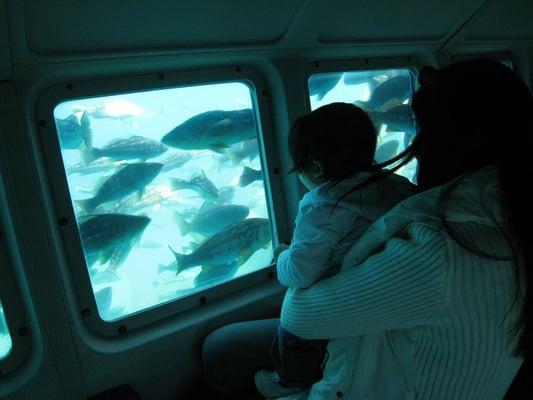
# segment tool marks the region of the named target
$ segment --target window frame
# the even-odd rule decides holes
[[[347,72],[366,72],[374,70],[401,69],[409,70],[413,75],[413,93],[415,92],[419,73],[422,67],[427,64],[422,59],[412,56],[404,56],[406,57],[384,58],[366,58],[350,60],[337,60],[313,61],[306,64],[304,68],[303,80],[303,84],[305,92],[305,104],[307,112],[311,112],[311,97],[309,91],[309,80],[312,75],[324,73]]]
[[[3,177],[0,175],[0,270],[2,277],[0,280],[0,296],[7,326],[12,342],[12,346],[10,351],[4,359],[0,360],[0,378],[3,376],[13,372],[21,366],[30,353],[31,341],[31,334],[25,309],[23,305],[21,294],[16,277],[15,265],[15,261],[21,261],[15,259],[17,252],[15,236],[13,230],[9,228],[12,224],[9,216],[8,201],[5,189]]]
[[[84,254],[73,208],[54,118],[54,109],[60,103],[76,99],[116,95],[184,86],[202,85],[232,82],[242,82],[250,88],[253,108],[256,112],[259,131],[258,139],[262,169],[264,175],[266,202],[269,214],[273,248],[279,243],[279,237],[285,237],[287,224],[283,210],[283,199],[274,197],[271,193],[281,193],[280,169],[274,141],[268,89],[262,76],[255,69],[245,66],[236,66],[199,70],[171,71],[107,79],[83,80],[56,84],[44,90],[36,105],[36,118],[39,147],[44,159],[46,186],[56,212],[55,219],[52,223],[61,238],[61,246],[58,250],[66,265],[64,281],[73,291],[77,310],[88,329],[97,336],[116,337],[201,306],[272,279],[275,277],[275,267],[272,263],[264,268],[213,287],[207,288],[178,299],[169,300],[128,315],[118,320],[106,321],[100,318],[85,262]]]

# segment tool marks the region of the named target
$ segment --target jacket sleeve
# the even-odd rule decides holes
[[[287,292],[282,308],[281,317],[282,326],[295,335],[308,339],[331,339],[355,336],[378,331],[407,328],[422,323],[429,318],[441,304],[444,294],[445,239],[441,233],[430,227],[422,224],[409,224],[387,240],[359,264],[351,264],[351,260],[345,258],[342,268],[338,274],[330,278],[322,280],[305,290],[290,288]]]
[[[332,251],[342,238],[346,235],[346,231],[352,226],[354,219],[354,212],[340,206],[336,207],[332,213],[332,204],[318,204],[302,206],[297,218],[297,222],[290,247],[279,255],[277,262],[277,269],[278,279],[282,285],[293,287],[304,288],[311,286],[316,281],[331,267],[330,263]]]

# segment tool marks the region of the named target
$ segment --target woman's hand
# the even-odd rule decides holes
[[[277,260],[281,252],[288,249],[290,247],[286,244],[282,243],[283,244],[278,245],[274,251],[273,258],[273,262],[277,262]]]

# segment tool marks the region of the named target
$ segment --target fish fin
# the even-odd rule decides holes
[[[97,260],[98,258],[98,254],[96,253],[92,253],[90,254],[86,254],[85,257],[87,266],[89,269],[90,272],[91,270],[91,268]]]
[[[112,255],[115,248],[108,248],[110,249],[106,249],[100,252],[100,255],[98,259],[99,264],[103,264],[107,263],[110,259]]]
[[[251,248],[247,247],[243,247],[240,252],[236,262],[238,266],[240,266],[244,264],[251,256],[254,252]]]
[[[95,199],[94,197],[92,198],[80,200],[75,200],[75,203],[83,209],[83,211],[88,213],[91,212],[96,206]]]
[[[189,268],[191,266],[188,266],[187,267],[185,257],[186,259],[187,255],[181,254],[174,251],[169,244],[169,249],[171,250],[175,257],[176,261],[176,276],[183,271]]]
[[[81,160],[81,165],[86,166],[96,159],[94,151],[95,149],[91,147],[88,146],[85,141],[82,141],[79,148]]]
[[[178,227],[182,236],[184,236],[188,234],[191,230],[191,224],[186,221],[178,212],[175,212],[174,215],[175,220]]]
[[[245,166],[241,175],[239,179],[239,187],[243,187],[247,186],[256,180],[256,176],[257,171],[249,167]]]

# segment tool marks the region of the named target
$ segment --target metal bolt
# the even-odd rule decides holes
[[[27,336],[29,331],[27,327],[22,327],[18,329],[18,335],[21,336]]]

